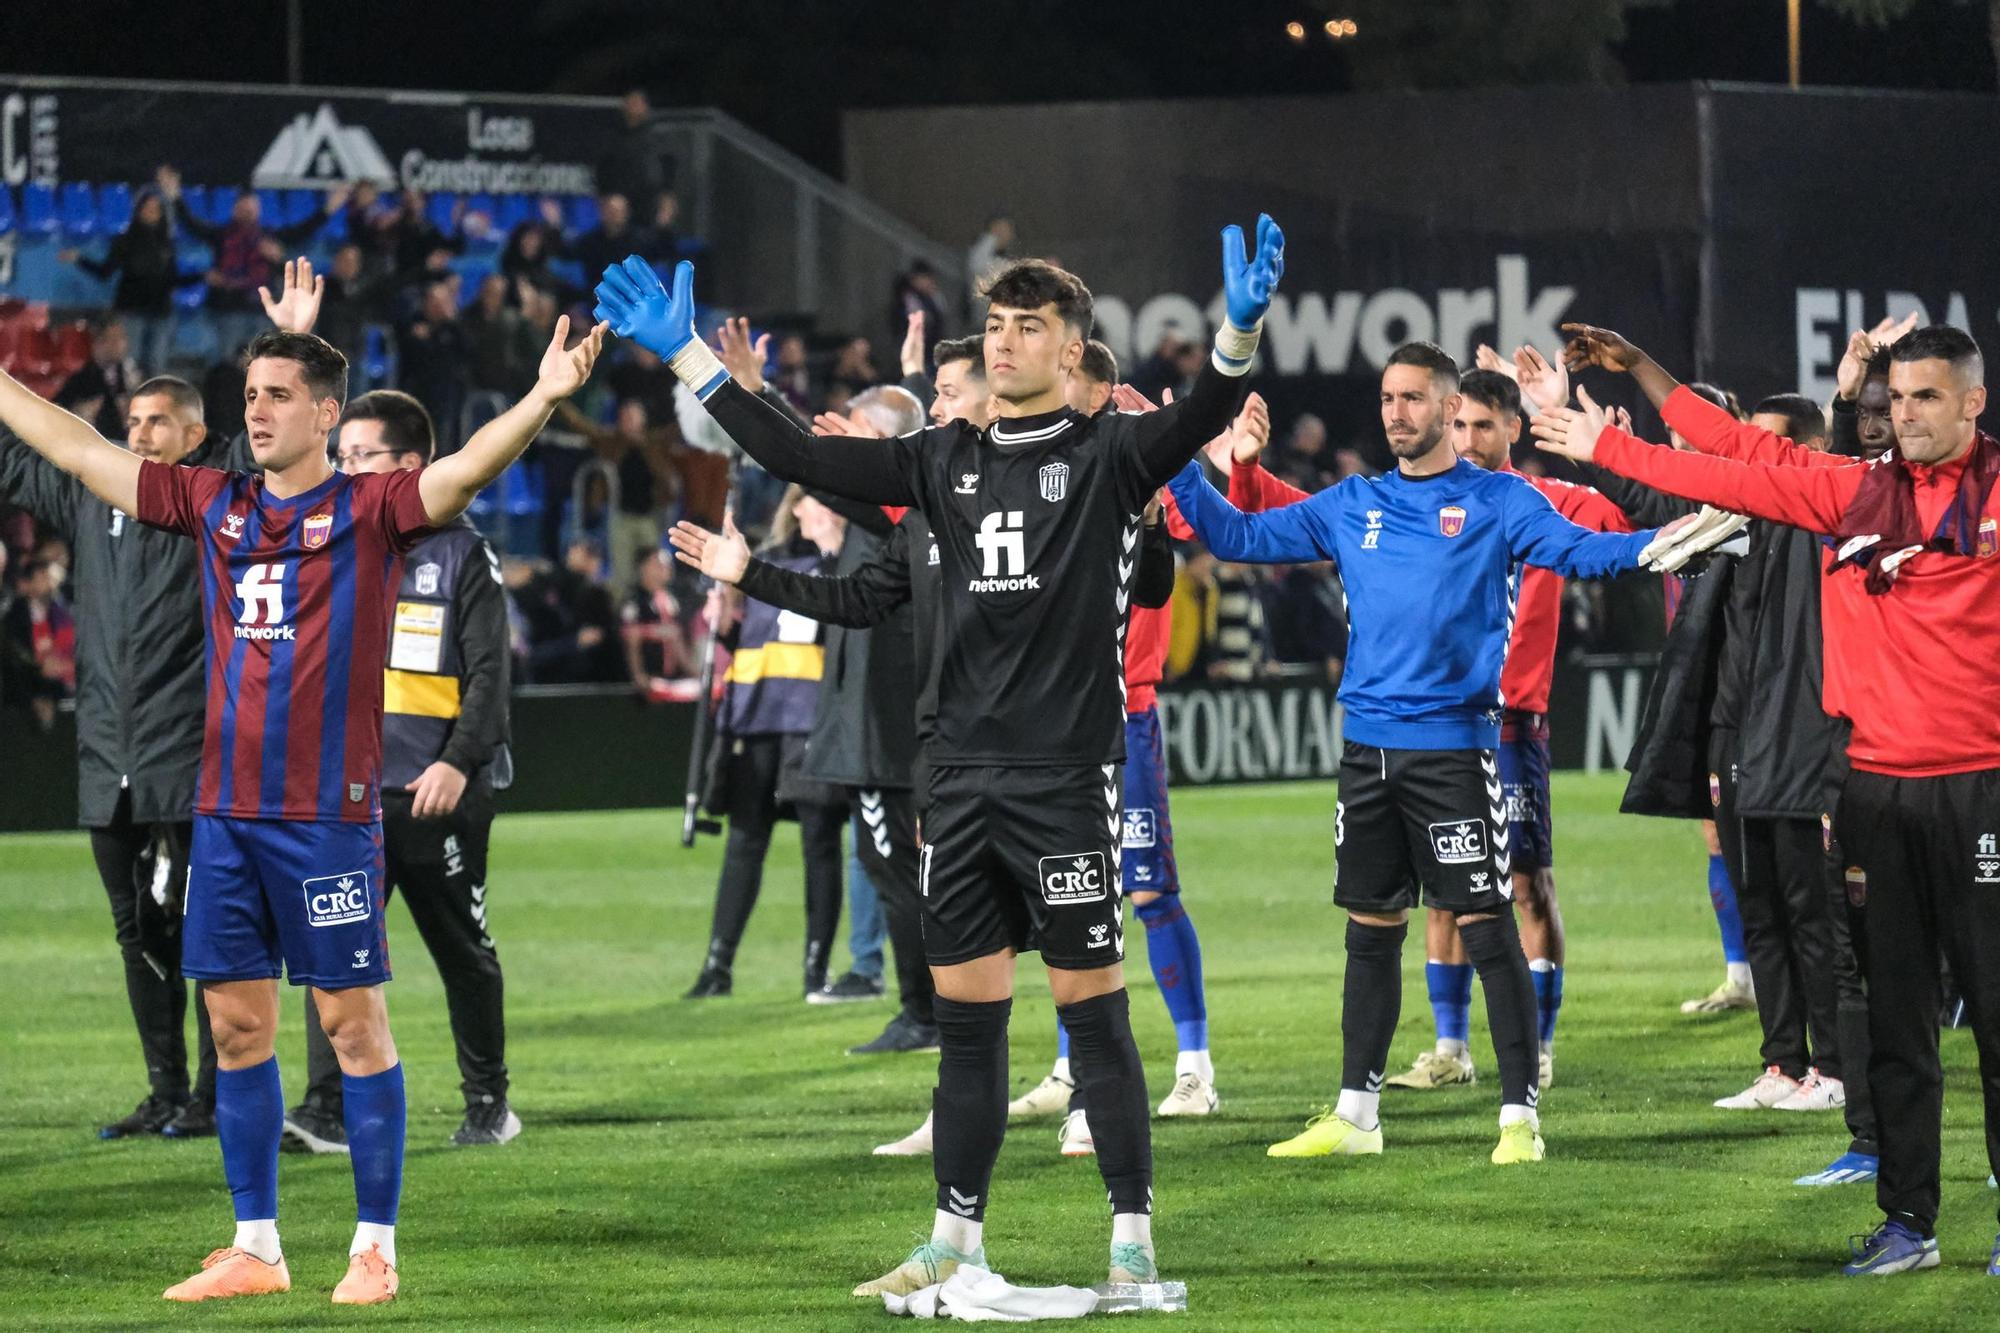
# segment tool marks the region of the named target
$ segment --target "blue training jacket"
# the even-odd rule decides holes
[[[1525,478],[1459,461],[1450,471],[1414,480],[1395,471],[1378,478],[1353,477],[1293,505],[1257,514],[1241,513],[1207,482],[1198,463],[1191,463],[1169,486],[1184,516],[1217,559],[1241,563],[1337,563],[1344,587],[1352,633],[1339,698],[1345,710],[1344,736],[1356,742],[1393,749],[1494,749],[1499,742],[1502,670],[1512,630],[1519,566],[1526,563],[1580,579],[1632,570],[1655,533],[1599,534],[1568,522]]]

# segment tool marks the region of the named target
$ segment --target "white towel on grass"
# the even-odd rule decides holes
[[[954,1318],[966,1321],[1024,1322],[1038,1319],[1078,1318],[1095,1312],[1098,1296],[1091,1289],[1067,1286],[1019,1287],[1008,1283],[1004,1277],[984,1268],[963,1264],[943,1283],[926,1287],[906,1297],[882,1294],[888,1313],[922,1319]]]

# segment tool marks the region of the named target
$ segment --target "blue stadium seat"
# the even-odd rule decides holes
[[[454,192],[440,191],[428,195],[426,213],[428,218],[437,229],[447,235],[455,235],[457,230],[454,214],[457,208],[458,196]]]
[[[572,259],[551,259],[548,263],[549,272],[562,281],[579,290],[592,286],[599,275],[588,275],[590,281],[586,282],[586,275],[580,262]]]
[[[205,223],[208,219],[208,193],[206,187],[198,185],[182,185],[178,209],[187,215]]]
[[[54,235],[59,226],[54,189],[45,183],[29,182],[22,187],[21,230],[30,235],[45,236]]]
[[[325,196],[319,191],[308,189],[293,189],[285,192],[283,222],[288,226],[305,222],[318,216],[323,208]]]
[[[100,234],[116,235],[126,230],[130,223],[133,210],[133,191],[127,183],[113,182],[100,187],[98,193],[98,222]]]
[[[329,215],[319,234],[321,239],[336,245],[345,243],[348,238],[348,227],[347,210],[343,208]]]
[[[0,183],[0,235],[12,232],[17,224],[12,192],[4,183]]]
[[[285,202],[282,192],[274,189],[259,189],[257,193],[260,203],[262,225],[268,228],[286,225]]]
[[[504,234],[511,233],[514,228],[534,217],[537,208],[532,197],[522,194],[507,194],[498,197],[494,221],[496,229]]]
[[[525,517],[539,514],[543,508],[544,482],[542,466],[537,460],[523,459],[503,473],[501,502],[507,514],[517,517]]]
[[[227,225],[230,221],[235,202],[241,191],[234,186],[215,186],[209,188],[206,195],[208,210],[204,216],[206,221],[212,225],[219,226]]]
[[[176,289],[173,299],[173,304],[177,310],[188,312],[197,312],[205,306],[209,288],[205,282],[198,281]]]
[[[565,232],[572,237],[596,229],[600,223],[596,197],[588,195],[571,196],[565,203]]]
[[[97,233],[98,223],[96,196],[90,185],[84,182],[66,182],[61,186],[58,206],[62,229],[66,236],[73,239],[89,238]]]
[[[497,211],[497,204],[493,194],[481,192],[468,196],[466,200],[466,212],[483,212],[490,220],[495,218]]]

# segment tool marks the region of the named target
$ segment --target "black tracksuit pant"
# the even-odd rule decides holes
[[[505,1055],[504,987],[500,961],[487,928],[485,901],[489,841],[494,814],[491,791],[481,782],[469,783],[457,809],[441,819],[421,820],[412,817],[410,792],[387,790],[382,793],[387,898],[400,887],[418,932],[437,966],[445,992],[466,1104],[506,1100],[509,1084]],[[308,1104],[336,1116],[342,1107],[340,1071],[335,1054],[320,1025],[309,989],[307,993]]]
[[[913,792],[907,789],[874,789],[850,789],[866,835],[857,848],[862,864],[881,898],[892,948],[903,1014],[927,1026],[934,1025],[933,986],[924,947]]]
[[[1822,831],[1812,819],[1743,819],[1737,812],[1736,733],[1719,728],[1711,738],[1710,757],[1717,832],[1735,886],[1762,1031],[1761,1063],[1800,1080],[1815,1066],[1828,1078],[1843,1078],[1837,1029],[1834,928],[1829,913]]]
[[[197,985],[196,1012],[198,1068],[190,1088],[185,1033],[188,990],[180,970],[183,910],[192,827],[191,821],[141,825],[131,820],[130,792],[121,793],[111,825],[89,829],[92,854],[108,898],[124,971],[128,1000],[139,1035],[151,1093],[169,1101],[197,1100],[213,1105],[216,1057],[208,1016]],[[162,855],[166,859],[163,902],[153,896]]]
[[[760,892],[764,864],[779,813],[777,791],[783,759],[783,739],[776,735],[757,735],[718,742],[742,748],[730,757],[727,804],[728,829],[706,965],[729,970]],[[847,822],[846,805],[799,802],[796,806],[804,865],[806,926],[805,973],[822,979],[838,923],[843,886],[842,834]]]
[[[2000,770],[1923,778],[1900,778],[1855,770],[1846,781],[1837,822],[1843,848],[1865,880],[1865,966],[1873,1047],[1868,1070],[1875,1109],[1883,1127],[1877,1201],[1885,1213],[1928,1235],[1934,1230],[1940,1195],[1940,1148],[1943,1084],[1938,1042],[1941,949],[1961,987],[1979,1055],[1989,1169],[2000,1172]]]

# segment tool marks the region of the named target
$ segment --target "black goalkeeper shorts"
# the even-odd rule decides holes
[[[1122,826],[1122,783],[1119,764],[1087,767],[933,767],[919,863],[926,954],[931,965],[950,966],[1007,950],[1040,952],[1047,967],[1083,971],[1123,961],[1123,932],[1119,866]]]
[[[1512,893],[1510,835],[1503,789],[1493,750],[1387,750],[1350,741],[1344,745],[1336,810],[1336,905],[1356,913],[1390,915],[1423,904],[1458,914],[1493,913],[1509,909]]]

